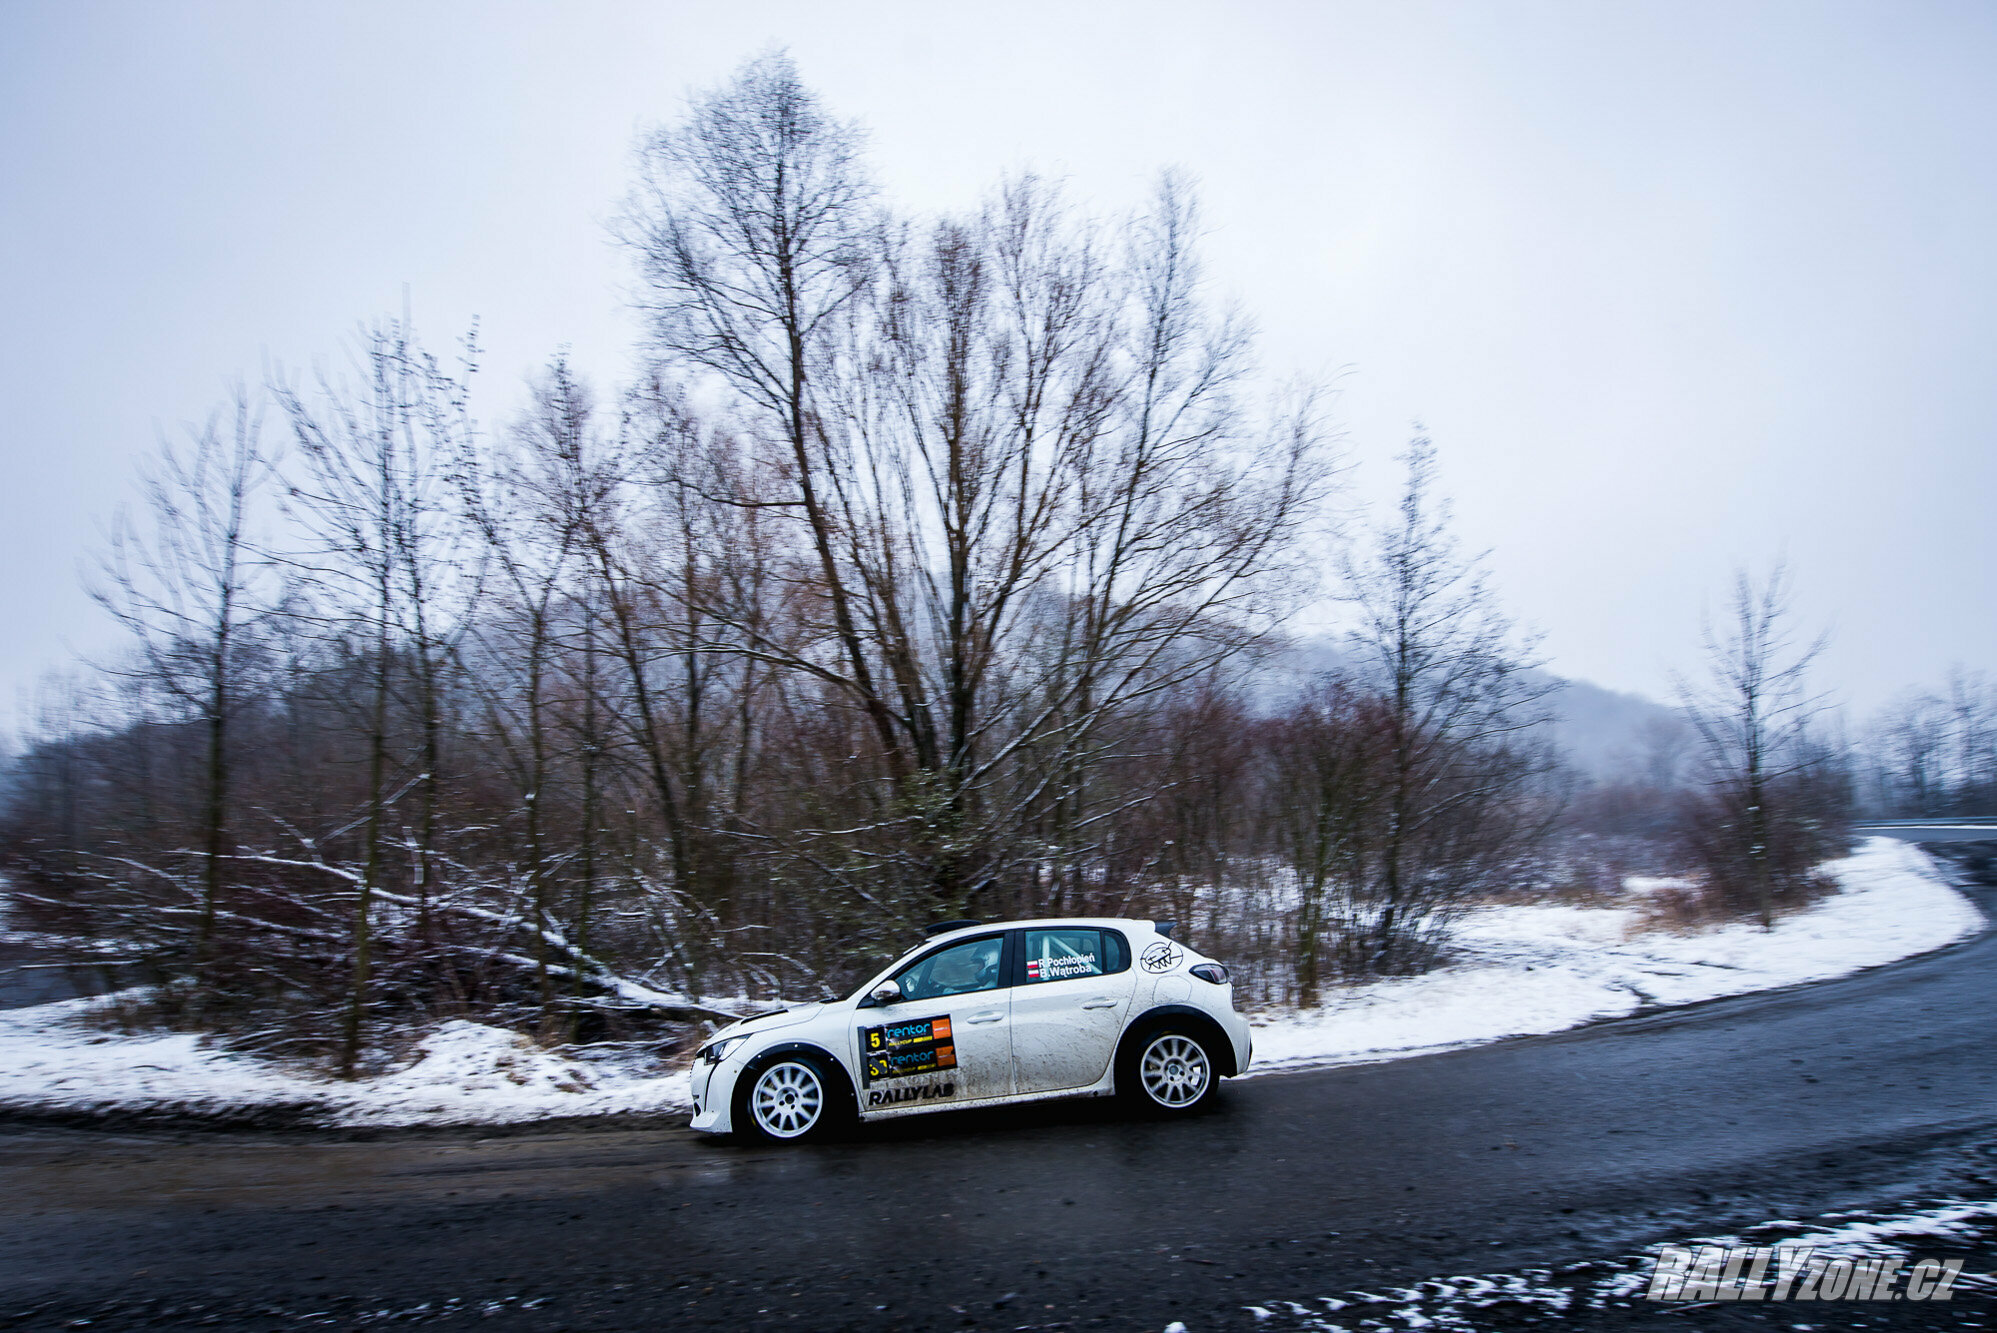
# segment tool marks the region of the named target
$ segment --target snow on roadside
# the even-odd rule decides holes
[[[1851,856],[1825,865],[1842,890],[1777,922],[1772,932],[1741,922],[1685,936],[1658,931],[1638,933],[1641,908],[1534,904],[1483,909],[1466,915],[1456,931],[1457,964],[1425,976],[1390,979],[1343,989],[1319,1009],[1256,1020],[1253,1073],[1265,1073],[1307,1066],[1375,1061],[1522,1035],[1552,1032],[1654,1005],[1677,1005],[1840,976],[1942,947],[1981,929],[1982,917],[1974,905],[1948,885],[1924,853],[1904,842],[1875,836]]]
[[[113,995],[0,1012],[0,1107],[29,1112],[186,1114],[208,1118],[267,1117],[338,1126],[511,1123],[560,1117],[679,1112],[690,1106],[689,1075],[610,1061],[573,1059],[541,1048],[521,1034],[462,1020],[447,1021],[416,1044],[411,1061],[391,1073],[349,1083],[292,1066],[215,1048],[188,1033],[125,1034],[92,1025],[89,1018],[120,998]]]
[[[1654,1004],[1676,1004],[1832,977],[1941,947],[1980,928],[1981,914],[1943,881],[1926,856],[1907,844],[1875,837],[1853,856],[1828,866],[1843,891],[1778,922],[1773,933],[1737,924],[1693,935],[1631,934],[1638,910],[1541,904],[1483,909],[1466,917],[1459,932],[1460,962],[1441,972],[1343,989],[1321,1009],[1257,1020],[1254,1072],[1377,1060],[1564,1028]],[[684,1112],[691,1102],[686,1071],[663,1071],[649,1056],[586,1057],[545,1050],[518,1034],[465,1021],[447,1022],[418,1043],[406,1065],[378,1077],[351,1082],[209,1046],[190,1033],[116,1033],[89,1020],[119,998],[109,995],[0,1012],[0,1108],[47,1113],[153,1113],[225,1118],[267,1117],[343,1127],[515,1123],[549,1118]]]

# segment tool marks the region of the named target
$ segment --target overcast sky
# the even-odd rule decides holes
[[[1997,667],[1997,364],[1997,7],[1986,4],[1019,4],[977,6],[9,3],[0,61],[0,560],[0,719],[45,670],[112,641],[78,574],[155,436],[203,417],[234,378],[339,359],[357,322],[410,305],[430,342],[443,347],[476,316],[488,348],[484,415],[510,415],[524,375],[562,344],[604,383],[627,372],[636,330],[621,296],[627,271],[603,224],[627,186],[633,136],[770,44],[784,44],[835,111],[870,127],[873,165],[891,196],[915,211],[968,206],[1005,170],[1034,166],[1105,212],[1134,204],[1162,165],[1180,165],[1202,182],[1214,276],[1258,317],[1267,367],[1339,378],[1338,413],[1364,497],[1382,495],[1411,420],[1427,423],[1467,542],[1490,548],[1498,585],[1562,673],[1664,698],[1671,668],[1694,665],[1701,606],[1721,597],[1731,565],[1789,556],[1806,618],[1835,630],[1821,675],[1863,714],[1906,684],[1938,682],[1951,664]]]

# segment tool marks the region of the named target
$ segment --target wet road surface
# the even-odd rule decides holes
[[[1991,1191],[1997,1159],[1997,935],[1989,931],[1945,951],[1850,978],[1412,1060],[1226,1083],[1212,1113],[1183,1124],[1131,1123],[1103,1104],[944,1115],[862,1131],[847,1142],[784,1151],[711,1142],[669,1126],[501,1134],[126,1134],[20,1125],[0,1130],[0,1326],[225,1327],[367,1326],[379,1321],[513,1328],[1075,1328],[1254,1327],[1248,1303],[1595,1256],[1760,1222],[1896,1200]],[[1732,1327],[1764,1319],[1789,1328],[1794,1306],[1647,1314],[1629,1327]],[[1947,1311],[1873,1307],[1860,1317],[1915,1327],[1974,1327],[1993,1307],[1967,1300]],[[1997,892],[1972,888],[1988,916]]]

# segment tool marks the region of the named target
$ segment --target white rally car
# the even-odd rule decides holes
[[[775,1140],[805,1139],[851,1119],[872,1120],[958,1107],[1012,1104],[1058,1097],[1121,1095],[1139,1108],[1166,1115],[1187,1114],[1205,1102],[1218,1078],[1242,1073],[1251,1059],[1250,1027],[1234,1009],[1228,970],[1169,937],[1170,923],[1106,918],[1068,918],[997,923],[948,923],[845,1000],[813,1004],[743,1020],[720,1031],[700,1048],[692,1073],[693,1129],[716,1133],[740,1132]]]

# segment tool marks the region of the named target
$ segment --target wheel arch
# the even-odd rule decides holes
[[[804,1054],[818,1057],[829,1069],[843,1095],[850,1115],[858,1112],[857,1089],[850,1073],[837,1055],[820,1043],[801,1040],[789,1040],[776,1043],[748,1058],[735,1080],[730,1111],[732,1121],[757,1076],[770,1064],[786,1055]]]
[[[1173,1003],[1153,1007],[1130,1021],[1119,1040],[1112,1067],[1120,1070],[1136,1044],[1147,1033],[1164,1023],[1180,1024],[1194,1029],[1206,1042],[1217,1073],[1224,1078],[1237,1075],[1237,1056],[1233,1042],[1217,1021],[1204,1011],[1190,1005]]]

